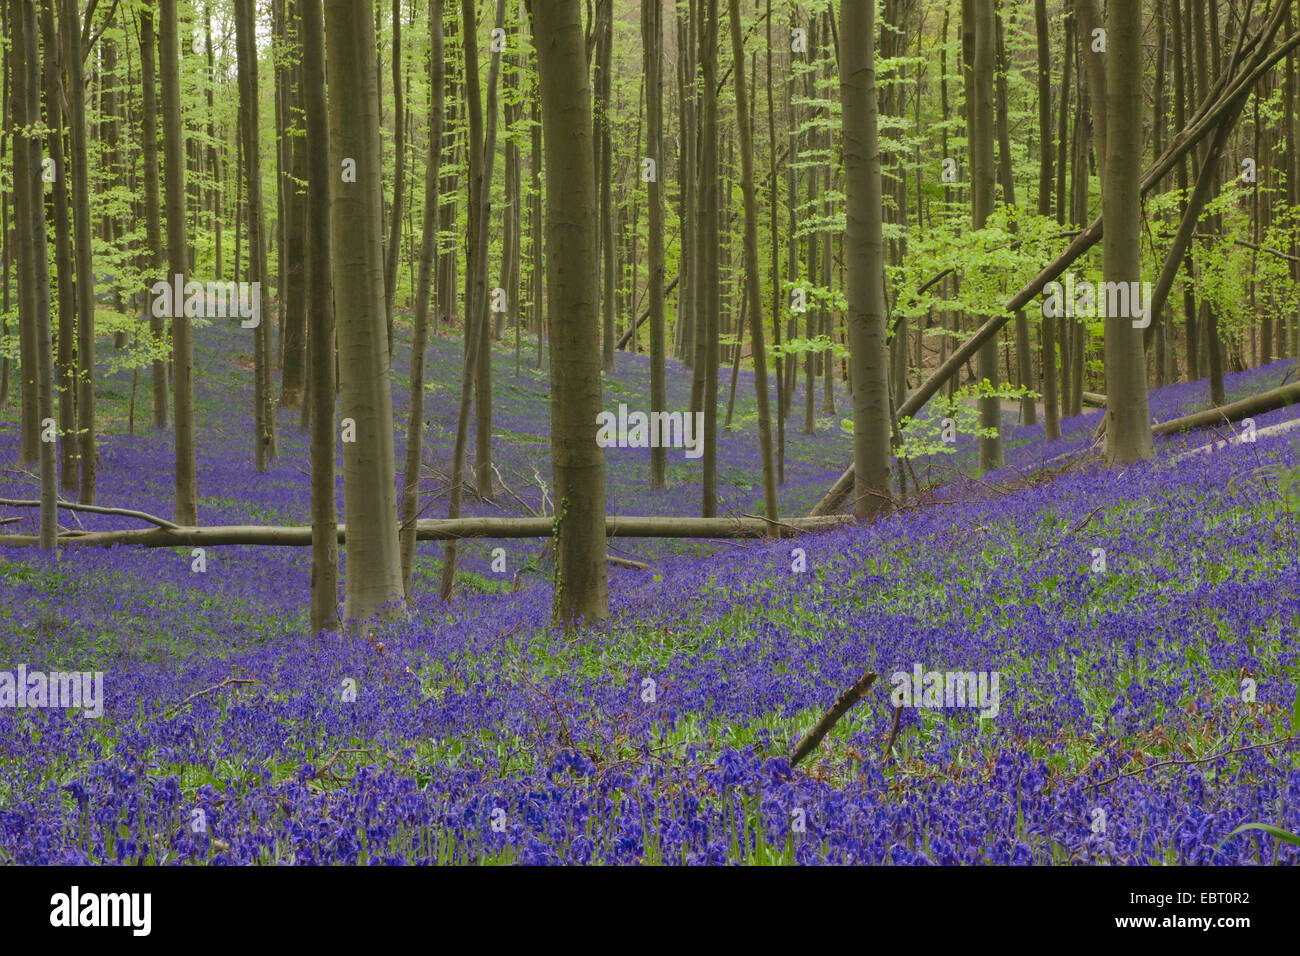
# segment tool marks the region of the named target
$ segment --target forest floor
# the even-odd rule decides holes
[[[1177,454],[1214,440],[1208,431],[1159,440],[1154,462],[1110,471],[1085,455],[1101,411],[1066,420],[1059,442],[1006,418],[1007,467],[973,478],[974,439],[914,466],[927,488],[879,523],[781,542],[618,542],[653,570],[610,569],[611,621],[575,637],[551,629],[549,571],[541,542],[467,542],[457,596],[446,606],[436,598],[440,545],[422,544],[412,612],[356,641],[307,634],[308,549],[211,548],[199,573],[188,550],[0,549],[0,682],[4,672],[103,672],[102,717],[55,709],[0,709],[0,862],[249,863],[418,862],[1292,863],[1300,848],[1239,826],[1257,821],[1300,832],[1300,429],[1188,458]],[[250,332],[222,324],[197,331],[200,523],[308,523],[308,443],[294,410],[279,410],[280,456],[264,475],[252,470]],[[132,378],[101,341],[99,502],[171,516],[171,435],[148,427],[148,372],[140,375],[130,436]],[[468,514],[529,514],[549,501],[548,384],[527,346],[519,374],[509,346],[494,353],[494,457],[501,483],[495,502],[467,499]],[[783,513],[804,514],[850,460],[847,395],[804,436],[802,385],[788,423]],[[668,490],[650,488],[647,451],[607,451],[610,513],[698,515],[700,462],[670,451]],[[445,514],[446,475],[458,397],[459,339],[438,338],[430,349],[424,491],[428,517]],[[719,439],[720,514],[762,510],[752,377],[740,373],[734,428]],[[791,749],[833,701],[868,670],[879,678],[804,764],[791,768]],[[0,408],[0,497],[36,498],[36,477],[17,464],[17,409]],[[623,354],[605,384],[605,407],[648,408],[648,360]],[[1205,381],[1154,391],[1151,414],[1162,421],[1209,404]],[[1229,400],[1281,384],[1292,362],[1229,377]],[[980,678],[978,705],[912,692],[965,673]],[[399,463],[407,401],[405,339],[393,377]],[[686,407],[690,373],[671,365],[668,408]],[[35,512],[0,508],[7,533],[35,533]],[[62,513],[70,527],[127,528],[128,519]],[[1257,418],[1259,428],[1300,416],[1292,407]],[[491,548],[506,548],[507,572],[492,571]]]

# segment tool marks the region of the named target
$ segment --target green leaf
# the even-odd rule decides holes
[[[1272,825],[1260,823],[1250,823],[1237,828],[1228,835],[1223,842],[1232,837],[1249,830],[1259,830],[1269,834],[1282,841],[1293,845],[1300,846],[1300,836]]]

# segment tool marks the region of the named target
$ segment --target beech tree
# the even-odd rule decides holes
[[[343,442],[344,513],[347,530],[344,621],[356,627],[386,609],[396,611],[404,606],[397,524],[393,424],[385,312],[379,122],[373,0],[326,0],[324,7],[331,168],[337,176],[330,193],[332,277],[339,352],[339,378],[342,418],[355,424],[355,441]]]
[[[1108,52],[1106,58],[1106,172],[1102,180],[1102,215],[1106,226],[1103,242],[1103,270],[1105,281],[1125,290],[1136,290],[1141,279],[1141,181],[1143,146],[1141,8],[1139,0],[1109,0]],[[1153,456],[1143,335],[1128,312],[1108,314],[1105,319],[1105,351],[1107,400],[1105,454],[1108,461],[1123,464]]]
[[[531,7],[538,58],[546,172],[548,321],[550,330],[551,452],[556,505],[555,524],[556,557],[554,614],[557,621],[567,625],[606,619],[609,611],[605,557],[605,470],[603,450],[594,441],[595,418],[601,409],[601,379],[595,176],[592,161],[591,87],[584,47],[581,0],[549,0]]]
[[[855,471],[853,511],[860,518],[870,518],[888,506],[892,491],[890,481],[890,428],[888,351],[885,345],[885,267],[882,231],[882,179],[877,124],[877,98],[874,56],[874,3],[841,5],[839,34],[847,225],[845,235],[849,335],[853,389],[853,444]]]

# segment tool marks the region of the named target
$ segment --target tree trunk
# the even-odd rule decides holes
[[[495,155],[497,83],[501,53],[493,51],[491,57],[485,133],[478,78],[477,51],[473,44],[466,44],[466,96],[469,114],[469,212],[472,242],[467,259],[466,353],[460,405],[453,449],[452,475],[448,511],[450,518],[459,517],[470,399],[476,380],[481,384],[483,360],[490,359],[490,329],[486,291],[490,197]],[[446,602],[453,590],[457,550],[454,542],[446,547],[439,595]],[[461,0],[462,33],[472,37],[476,32],[476,15],[472,0]],[[491,426],[490,403],[485,412],[481,392],[477,407],[480,448],[484,440],[481,430]],[[499,29],[504,21],[504,0],[498,0],[496,23]],[[487,485],[491,490],[490,460],[488,456]]]
[[[1104,234],[1103,244],[1103,272],[1106,283],[1136,283],[1141,281],[1141,186],[1143,131],[1141,16],[1140,0],[1109,0],[1109,51],[1106,57],[1106,89],[1108,100],[1104,112],[1108,117],[1106,172],[1102,178]],[[1142,332],[1135,327],[1131,315],[1105,315],[1105,356],[1107,400],[1105,450],[1106,461],[1122,465],[1153,457]]]
[[[305,547],[312,544],[314,530],[306,526],[227,526],[152,528],[64,535],[59,541],[60,545],[80,548],[131,545],[145,548],[246,546]],[[769,536],[773,523],[760,517],[718,518],[611,516],[601,524],[602,538],[746,539]],[[452,541],[473,538],[502,539],[547,538],[555,534],[554,520],[546,517],[501,518],[497,517],[472,517],[456,519],[420,519],[416,527],[417,541]],[[796,532],[818,532],[842,528],[849,522],[842,515],[811,518],[790,518],[780,523],[785,530]],[[32,536],[0,535],[0,547],[36,546],[40,541]],[[337,525],[336,538],[340,543],[348,538],[347,525]],[[597,540],[593,542],[602,570],[606,560]],[[591,166],[589,151],[583,161]],[[599,618],[584,617],[589,623]],[[595,190],[592,180],[593,211]]]
[[[401,27],[401,0],[392,0],[391,22],[392,26],[392,60],[394,132],[393,137],[394,159],[394,195],[390,218],[390,229],[385,266],[385,312],[389,354],[392,355],[394,336],[394,299],[400,256],[401,227],[405,187],[405,135],[404,100],[402,78]]]
[[[972,222],[974,230],[982,229],[993,209],[995,168],[994,163],[994,120],[995,20],[992,0],[966,0],[965,5],[973,20],[972,99],[969,112],[972,186]],[[995,435],[980,437],[980,466],[982,471],[994,470],[1002,466],[1001,414],[999,399],[982,397],[979,402],[980,425],[984,429],[994,429]],[[978,352],[978,377],[994,386],[998,384],[997,341],[991,338]]]
[[[335,323],[333,313],[331,195],[332,170],[325,82],[324,27],[320,0],[299,0],[302,52],[301,89],[305,120],[308,179],[307,218],[308,292],[311,425],[311,462],[312,566],[311,631],[313,635],[338,628],[338,537],[330,532],[336,525],[336,440],[335,423],[336,377]]]
[[[291,408],[298,408],[303,400],[307,314],[306,237],[307,199],[300,184],[307,179],[306,141],[303,126],[301,41],[295,7],[302,0],[286,0],[284,43],[290,63],[286,71],[286,83],[283,108],[284,121],[290,132],[284,144],[285,159],[290,175],[285,177],[284,198],[284,265],[280,313],[282,317],[280,334],[283,349],[280,405]],[[274,416],[272,407],[267,414]]]
[[[656,0],[642,0],[643,68],[646,80],[647,157],[654,163],[655,175],[647,184],[649,273],[648,280],[650,347],[651,412],[667,412],[666,383],[663,208],[661,180],[664,168],[663,138],[662,53],[662,4]],[[654,446],[651,450],[651,483],[653,488],[663,488],[666,483],[666,449]]]
[[[56,29],[53,0],[42,0],[40,20],[44,54],[43,82],[49,154],[55,173],[52,191],[55,232],[55,258],[58,269],[58,349],[57,354],[60,488],[69,495],[76,495],[80,488],[76,411],[77,378],[76,341],[76,298],[74,282],[75,259],[70,231],[71,220],[62,132],[64,126],[59,65],[60,36]]]
[[[1003,24],[1000,14],[995,16],[997,69],[996,90],[996,131],[999,158],[998,170],[1004,204],[1016,206],[1009,131],[1007,82],[1006,77],[1008,65],[1003,34]],[[1033,375],[1029,325],[1024,310],[1018,310],[1015,316],[1015,325],[1018,385],[1032,391],[1035,383]],[[1032,395],[1026,395],[1021,400],[1022,425],[1033,427],[1037,424],[1036,403]],[[1013,220],[1011,227],[1012,232],[1018,231]]]
[[[1095,30],[1105,30],[1108,44],[1113,38],[1113,24],[1109,27],[1103,23],[1096,0],[1073,0],[1078,20],[1079,56],[1083,64],[1089,92],[1094,145],[1096,155],[1099,178],[1103,180],[1107,153],[1108,106],[1107,93],[1107,79],[1108,65],[1115,56],[1110,52],[1101,52],[1093,47],[1097,40],[1094,35]]]
[[[467,257],[466,280],[467,312],[472,308],[472,319],[467,316],[466,329],[477,328],[479,337],[475,370],[471,372],[475,382],[475,483],[477,493],[484,498],[492,497],[492,415],[491,323],[486,300],[486,259],[488,244],[490,192],[474,184],[470,194],[472,252]],[[492,173],[484,167],[495,162],[495,148],[484,154],[483,112],[478,75],[478,56],[476,44],[467,40],[465,44],[466,64],[466,95],[469,100],[469,111],[473,149],[469,165],[471,183],[490,182]],[[476,19],[466,19],[462,30],[467,37],[472,37]],[[494,101],[496,72],[493,72],[488,97]],[[496,113],[489,107],[489,122],[495,129]],[[477,257],[481,248],[484,259],[481,263]],[[494,53],[492,62],[497,63],[500,55]],[[473,132],[477,117],[478,133]]]
[[[547,254],[548,304],[551,335],[550,370],[552,426],[552,462],[557,512],[554,523],[556,546],[555,619],[566,626],[602,620],[608,616],[607,576],[602,541],[606,535],[604,455],[591,436],[601,405],[601,368],[596,346],[600,336],[598,315],[596,201],[592,152],[591,93],[585,58],[580,0],[552,0],[533,9],[544,132],[548,221]]]
[[[874,4],[844,3],[840,15],[840,64],[846,197],[845,257],[854,423],[854,515],[869,519],[889,506],[892,494],[890,475],[890,405],[885,324],[884,247],[882,235],[882,177],[877,125],[877,99],[874,57]]]
[[[164,253],[161,235],[159,169],[157,125],[158,103],[155,73],[155,55],[156,42],[152,9],[146,5],[139,11],[139,38],[142,90],[141,133],[144,170],[144,203],[146,223],[145,278],[143,299],[150,318],[150,332],[154,348],[159,349],[167,340],[168,334],[163,317],[157,316],[149,306],[152,294],[149,290],[154,281],[163,279]],[[152,362],[153,426],[161,429],[167,426],[169,391],[166,360],[159,358]]]
[[[744,242],[746,294],[753,317],[750,322],[752,359],[754,367],[761,463],[763,475],[765,514],[773,523],[780,517],[772,441],[772,429],[759,267],[758,232],[758,201],[754,180],[754,145],[752,113],[749,108],[749,95],[744,68],[743,34],[738,0],[729,0],[729,8],[736,95],[736,113],[739,130],[742,188],[745,215]],[[657,283],[660,277],[652,275],[652,283]],[[739,339],[736,347],[738,357],[741,349]]]
[[[703,390],[704,434],[702,489],[702,517],[713,517],[717,512],[717,432],[719,345],[719,219],[717,142],[718,136],[717,53],[719,25],[718,0],[704,0],[700,54],[701,122],[700,180],[702,263],[700,287],[698,330],[704,337],[704,386]]]
[[[97,461],[94,414],[94,280],[92,254],[92,233],[86,137],[85,99],[82,62],[81,23],[78,0],[65,0],[63,20],[64,40],[64,59],[68,70],[67,89],[69,135],[77,283],[78,347],[79,378],[77,400],[79,439],[80,488],[79,499],[82,503],[94,503]]]
[[[1037,47],[1037,83],[1039,115],[1039,177],[1037,211],[1040,216],[1048,217],[1052,216],[1053,152],[1051,111],[1051,63],[1046,0],[1035,0],[1035,20]],[[1060,434],[1056,353],[1056,324],[1054,320],[1044,317],[1042,324],[1041,362],[1043,375],[1044,420],[1045,436],[1048,441],[1059,439]],[[1061,102],[1058,107],[1064,117],[1066,105]]]
[[[385,311],[379,118],[372,0],[325,0],[327,74],[329,78],[329,134],[333,175],[338,175],[347,161],[355,161],[355,181],[336,181],[331,196],[332,277],[337,324],[342,415],[355,421],[355,441],[343,443],[344,509],[348,527],[344,619],[349,624],[362,623],[384,610],[397,611],[404,607],[398,535],[390,375],[384,319]]]
[[[40,97],[42,73],[38,41],[35,0],[14,0],[10,14],[14,120],[16,131],[13,144],[16,159],[22,154],[21,177],[14,180],[16,223],[22,257],[19,291],[33,320],[36,384],[35,409],[39,431],[40,517],[39,546],[52,552],[56,548],[58,479],[55,437],[55,374],[50,316],[50,290],[44,201]]]
[[[248,239],[249,262],[247,280],[258,298],[266,281],[266,240],[261,190],[258,91],[254,0],[235,0],[236,43],[238,66],[240,117],[243,139],[244,171],[247,193]],[[274,458],[274,422],[270,400],[271,372],[270,368],[269,325],[263,310],[263,319],[254,329],[255,397],[255,458],[257,472],[264,472],[270,460]]]
[[[188,263],[184,184],[184,155],[180,104],[179,37],[176,0],[161,0],[159,27],[159,63],[164,135],[164,177],[169,272],[173,275],[186,274]],[[182,303],[173,302],[172,320],[175,444],[175,521],[183,525],[197,523],[197,498],[192,328]]]
[[[410,381],[410,405],[406,441],[406,456],[401,507],[400,543],[404,592],[409,600],[412,596],[412,588],[416,518],[419,512],[419,482],[422,459],[424,415],[424,372],[430,290],[440,222],[438,213],[444,109],[444,49],[442,0],[431,0],[429,15],[430,61],[429,73],[430,89],[428,134],[429,152],[426,168],[424,206],[418,280],[414,308],[414,321]]]
[[[19,365],[21,414],[20,463],[27,464],[39,463],[41,450],[40,433],[38,359],[35,309],[29,277],[34,273],[29,257],[31,249],[30,216],[26,194],[15,190],[14,209],[15,238],[19,260],[18,276]],[[32,173],[28,164],[40,168],[40,151],[29,158],[22,120],[26,112],[25,86],[26,76],[19,47],[23,44],[23,9],[20,0],[11,0],[8,24],[12,41],[8,57],[12,79],[11,95],[13,106],[13,175],[15,183],[26,182]]]
[[[615,260],[612,197],[612,142],[610,117],[611,105],[613,27],[613,0],[597,0],[595,29],[597,33],[595,99],[594,107],[595,119],[596,152],[598,163],[602,272],[601,308],[602,312],[602,364],[606,373],[615,371],[614,327],[615,305]]]

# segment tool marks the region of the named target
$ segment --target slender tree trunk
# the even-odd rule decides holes
[[[402,79],[401,24],[401,0],[392,0],[391,22],[392,26],[392,62],[394,133],[393,137],[394,159],[394,189],[387,254],[385,262],[385,302],[387,335],[390,358],[393,350],[394,301],[399,261],[405,185],[405,108]]]
[[[602,620],[609,615],[605,555],[605,470],[603,453],[591,434],[601,405],[600,363],[595,344],[599,339],[595,176],[591,160],[591,93],[585,58],[580,0],[552,0],[533,9],[544,132],[548,221],[547,267],[551,338],[550,367],[552,426],[552,462],[555,491],[556,569],[554,615],[564,625]]]
[[[164,256],[161,232],[158,144],[157,128],[158,102],[155,74],[155,54],[156,42],[152,6],[145,6],[139,12],[139,40],[142,89],[141,134],[144,170],[144,201],[146,230],[144,299],[147,309],[153,294],[149,291],[155,281],[163,280]],[[153,426],[164,429],[167,425],[169,392],[166,360],[159,358],[152,361]],[[156,351],[167,342],[168,334],[164,319],[149,308],[151,340]]]
[[[424,372],[430,290],[440,223],[438,213],[444,106],[444,49],[442,0],[431,0],[429,15],[430,48],[429,152],[426,168],[425,191],[419,271],[414,310],[414,322],[410,380],[410,407],[407,431],[400,534],[403,584],[408,600],[412,597],[412,585],[415,538],[415,521],[419,512],[419,483],[422,458],[424,415]]]
[[[466,86],[469,126],[468,163],[470,234],[473,240],[467,260],[466,356],[454,446],[448,509],[449,518],[459,517],[470,400],[476,380],[481,378],[484,353],[490,358],[490,331],[486,285],[491,185],[494,167],[496,128],[496,93],[500,59],[500,52],[492,51],[488,87],[486,132],[484,128],[482,103],[479,90],[477,50],[472,43],[465,46]],[[445,550],[440,589],[441,600],[448,601],[453,590],[457,551],[456,542],[450,541]],[[476,36],[476,15],[473,0],[461,0],[462,34],[469,37]],[[490,404],[485,416],[480,393],[476,428],[491,428]],[[504,0],[498,0],[496,24],[499,29],[504,21]],[[486,481],[491,489],[490,469]]]
[[[674,342],[675,355],[690,369],[694,363],[695,296],[698,250],[698,210],[696,200],[696,162],[694,45],[690,41],[691,23],[682,21],[679,11],[678,24],[679,93],[682,103],[680,129],[681,141],[679,167],[681,203],[681,261],[678,303],[677,330]],[[693,375],[689,408],[692,412],[699,407],[698,377]],[[692,17],[696,0],[691,0]]]
[[[996,97],[996,132],[999,156],[998,169],[1004,204],[1016,206],[1010,144],[1008,99],[1006,74],[1008,69],[1001,16],[996,14],[996,54],[997,60]],[[1032,358],[1029,325],[1023,308],[1015,313],[1015,327],[1018,380],[1019,385],[1032,391],[1035,383],[1032,368]],[[1033,427],[1037,424],[1036,402],[1032,395],[1026,395],[1021,400],[1022,424]],[[1012,222],[1012,232],[1018,231]]]
[[[14,203],[15,242],[19,259],[18,270],[19,376],[21,410],[20,461],[25,464],[39,463],[41,450],[40,433],[38,361],[35,307],[28,277],[32,276],[34,267],[30,261],[30,214],[25,204],[30,201],[21,190],[15,190]],[[28,138],[23,132],[26,109],[25,87],[26,77],[21,48],[24,42],[23,11],[20,0],[11,0],[9,20],[11,43],[8,58],[10,64],[13,131],[13,182],[24,184],[32,173],[28,165],[40,167],[40,152],[29,158],[27,146]]]
[[[236,41],[238,65],[240,112],[244,149],[244,175],[247,191],[248,237],[249,264],[247,280],[259,298],[267,276],[266,264],[267,256],[261,185],[258,92],[254,0],[235,0]],[[255,393],[255,458],[257,472],[263,472],[274,457],[274,423],[270,399],[271,372],[268,323],[264,318],[254,329]]]
[[[599,187],[602,270],[602,362],[605,372],[615,371],[615,260],[612,197],[612,142],[610,117],[611,101],[613,31],[613,0],[597,0],[596,27],[597,35],[597,62],[594,105],[596,126]]]
[[[385,331],[384,267],[378,94],[376,87],[376,55],[372,0],[325,0],[326,63],[329,80],[329,135],[333,176],[354,161],[355,177],[335,181],[331,194],[332,277],[337,325],[342,416],[355,424],[355,441],[343,442],[344,516],[348,528],[344,620],[352,625],[372,618],[385,609],[395,612],[404,607],[398,532],[390,374]]]
[[[541,172],[542,160],[542,141],[539,100],[535,89],[530,104],[531,129],[530,134],[530,227],[532,235],[531,250],[532,262],[531,279],[532,291],[533,325],[537,337],[536,368],[542,368],[545,311],[544,304],[545,281],[544,268],[544,233]]]
[[[1039,129],[1039,175],[1037,213],[1044,218],[1052,216],[1053,152],[1051,110],[1051,63],[1046,0],[1035,0],[1035,12]],[[1056,324],[1054,319],[1043,317],[1041,359],[1043,375],[1044,418],[1045,436],[1048,440],[1060,439],[1058,392],[1056,365]],[[1062,102],[1058,107],[1064,116],[1066,106]]]
[[[754,180],[754,150],[753,121],[749,106],[749,95],[744,66],[743,36],[739,0],[729,0],[730,28],[732,43],[734,80],[736,89],[736,113],[739,130],[742,188],[745,215],[744,240],[746,294],[753,317],[750,323],[752,356],[757,405],[761,463],[763,475],[766,516],[774,522],[780,518],[772,439],[772,427],[766,354],[762,316],[762,297],[760,281],[758,239],[758,200]],[[652,279],[652,290],[661,283],[662,277],[656,274]],[[737,356],[741,350],[738,340]]]
[[[61,40],[56,28],[53,0],[42,0],[40,19],[44,53],[43,83],[49,156],[55,171],[52,193],[55,230],[55,258],[58,270],[58,342],[57,351],[60,488],[70,496],[76,495],[80,488],[76,410],[77,389],[75,263],[70,226],[71,220],[63,142],[62,96],[59,71]]]
[[[160,20],[159,59],[164,135],[164,179],[169,270],[173,276],[187,273],[188,257],[185,214],[184,165],[180,96],[177,0],[161,0]],[[197,524],[197,493],[192,328],[182,303],[172,302],[172,315],[175,445],[175,523],[188,526]]]
[[[993,0],[964,0],[973,19],[972,100],[969,111],[972,187],[972,219],[974,230],[982,229],[992,211],[994,198],[994,123],[995,23]],[[994,429],[995,435],[980,437],[980,466],[983,471],[993,470],[1002,466],[1001,416],[1000,403],[997,398],[982,398],[979,402],[980,424],[983,429]],[[997,338],[991,338],[978,352],[978,376],[994,386],[998,384]]]
[[[665,352],[664,250],[662,189],[660,183],[664,167],[662,86],[660,80],[662,72],[662,4],[656,0],[642,0],[643,67],[646,80],[647,157],[654,163],[655,174],[647,184],[649,273],[648,278],[650,345],[651,412],[667,412]],[[663,488],[666,483],[666,448],[651,447],[651,483],[653,488]]]
[[[765,26],[766,32],[766,81],[769,157],[768,179],[770,214],[770,237],[773,335],[776,352],[774,366],[777,402],[776,417],[777,440],[775,455],[776,476],[778,484],[784,484],[784,423],[785,389],[783,357],[780,353],[782,339],[781,335],[780,254],[778,211],[778,189],[775,114],[772,74],[773,59],[772,54],[772,0],[766,0]],[[761,303],[754,303],[756,321],[761,321]]]
[[[71,171],[77,283],[78,345],[79,378],[77,400],[79,439],[80,503],[93,504],[95,496],[97,461],[95,426],[94,363],[94,281],[92,251],[92,227],[88,173],[88,154],[86,141],[85,93],[82,64],[81,21],[77,0],[65,0],[63,10],[64,58],[67,69],[67,96]]]
[[[700,160],[702,264],[699,301],[702,307],[697,329],[704,337],[704,386],[703,393],[704,433],[702,499],[702,517],[714,517],[717,506],[717,433],[719,346],[719,220],[717,140],[718,136],[717,55],[719,25],[718,0],[704,0],[703,11],[706,21],[702,25],[700,62],[701,102],[701,151]]]
[[[338,551],[336,501],[336,434],[335,429],[336,365],[332,275],[331,181],[339,173],[332,171],[325,83],[324,27],[320,0],[298,0],[301,20],[302,68],[302,101],[305,117],[308,182],[307,202],[308,310],[311,324],[309,337],[311,428],[312,589],[311,626],[313,634],[338,628]]]
[[[1204,296],[1200,304],[1204,351],[1203,358],[1207,366],[1212,404],[1217,406],[1225,403],[1222,348],[1218,328],[1218,309]],[[1202,4],[1191,2],[1195,35],[1195,70],[1197,91],[1202,96],[1206,96],[1218,67],[1218,54],[1211,56],[1210,45],[1218,42],[1217,30],[1206,26],[1206,15]],[[1214,155],[1210,142],[1204,142],[1198,147],[1202,170],[1208,170],[1210,189],[1209,203],[1213,203],[1219,194],[1217,170],[1219,158]],[[1208,230],[1212,235],[1219,232],[1218,216],[1210,216]]]
[[[50,291],[44,202],[40,97],[42,83],[35,0],[14,0],[10,14],[11,39],[10,58],[13,75],[13,108],[16,131],[13,141],[15,159],[22,156],[21,177],[14,180],[16,223],[22,257],[19,291],[33,320],[36,384],[35,410],[39,432],[40,515],[39,547],[51,551],[56,549],[58,480],[55,434],[55,373],[50,315]],[[29,368],[24,364],[24,378]]]
[[[283,150],[290,175],[285,177],[284,200],[283,261],[280,334],[283,350],[280,404],[291,409],[302,404],[306,356],[304,344],[307,330],[306,243],[307,199],[300,184],[307,179],[306,141],[303,126],[301,46],[296,9],[301,0],[285,0],[287,8],[283,42],[289,59],[283,101],[283,119],[290,132],[285,141]]]
[[[1141,278],[1141,189],[1143,130],[1141,0],[1109,0],[1109,49],[1106,59],[1107,168],[1103,179],[1103,274],[1107,283],[1138,283]],[[1146,369],[1141,330],[1134,327],[1131,315],[1107,315],[1105,319],[1105,349],[1107,400],[1105,446],[1106,461],[1122,464],[1153,457],[1153,450],[1146,384]]]
[[[475,390],[475,486],[477,494],[485,498],[493,497],[492,452],[493,392],[492,385],[492,325],[487,302],[487,254],[490,229],[490,190],[471,193],[473,254],[468,256],[466,269],[467,299],[475,311],[473,321],[467,318],[465,327],[478,329],[479,343],[476,353]],[[479,155],[478,177],[489,183],[493,173],[486,168],[496,163],[494,139],[490,149],[484,138],[478,71],[478,55],[475,43],[467,42],[465,46],[467,83],[466,94],[470,99],[470,121],[472,127],[478,115],[479,133],[471,136]],[[488,99],[495,103],[497,72],[492,71]],[[488,122],[495,130],[496,116],[494,109],[489,105]],[[475,180],[475,161],[470,159],[470,179]],[[466,20],[463,32],[469,37],[472,21]],[[499,65],[499,54],[493,54],[493,63]],[[483,262],[477,259],[482,249]]]
[[[1114,31],[1103,22],[1096,0],[1073,0],[1078,20],[1079,53],[1088,85],[1094,144],[1099,178],[1103,179],[1107,153],[1107,65],[1113,57],[1107,45],[1105,53],[1098,49],[1099,39],[1094,32],[1098,30],[1105,30],[1108,44]]]

